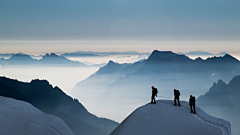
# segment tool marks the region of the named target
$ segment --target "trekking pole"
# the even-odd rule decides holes
[[[173,97],[170,97],[158,96],[159,97],[167,99],[168,97],[168,99]]]

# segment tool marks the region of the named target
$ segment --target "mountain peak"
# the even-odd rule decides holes
[[[33,80],[29,83],[35,84],[39,84],[48,86],[49,85],[51,84],[46,80],[43,80],[35,79]]]
[[[15,54],[11,57],[16,56],[30,56],[22,53],[18,53],[16,54]]]
[[[110,60],[107,64],[106,66],[123,66],[121,64],[114,62],[112,61],[114,60]]]
[[[51,53],[50,56],[59,56],[54,53]]]
[[[176,54],[171,51],[162,51],[154,50],[147,60],[150,61],[166,62],[170,62],[168,63],[175,62],[179,63],[184,62],[190,62],[191,60],[190,58],[184,55],[178,54]]]
[[[239,60],[229,54],[225,54],[224,56],[216,57],[216,56],[209,58],[206,59],[206,61],[210,62],[223,63],[223,62],[226,63],[226,62],[229,63],[234,63],[239,62]]]
[[[27,55],[25,54],[21,52],[17,53],[19,55]]]
[[[51,54],[45,53],[47,54],[42,57],[60,57],[54,53],[49,53]]]
[[[237,59],[229,54],[226,54],[222,57],[225,58],[232,59],[233,60],[237,60]]]
[[[236,86],[236,88],[240,89],[239,85],[240,87],[239,83],[240,85],[240,75],[239,75],[237,76],[236,76],[230,81],[229,86]]]
[[[219,81],[218,79],[217,85],[227,85],[225,82],[220,79]]]
[[[9,58],[12,60],[21,60],[19,59],[23,60],[21,59],[28,60],[32,60],[32,57],[28,56],[30,55],[23,54],[15,54]]]
[[[213,86],[214,88],[217,84],[215,81],[213,84]]]
[[[49,53],[51,54],[45,53],[47,54],[43,56],[42,59],[60,59],[65,60],[67,59],[63,56],[60,56],[54,53]]]
[[[98,70],[96,74],[102,74],[115,73],[120,72],[124,67],[122,64],[116,63],[111,60],[110,60],[106,66],[102,67]]]
[[[111,59],[108,63],[109,64],[113,64],[114,63]]]
[[[233,57],[231,55],[227,54],[225,54],[224,57]]]
[[[222,57],[230,61],[239,62],[239,60],[234,57],[233,56],[229,54],[226,54]]]
[[[178,54],[176,54],[171,51],[162,51],[154,50],[150,56],[149,58],[151,59],[154,58],[165,58],[174,57]]]
[[[236,76],[231,80],[239,80],[240,82],[240,75]]]
[[[199,57],[194,60],[196,61],[202,61],[204,60],[200,57]]]

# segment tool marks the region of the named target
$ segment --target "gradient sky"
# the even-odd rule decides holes
[[[0,41],[1,52],[9,52],[9,48],[14,53],[19,47],[20,52],[38,51],[36,49],[42,46],[42,52],[55,51],[67,51],[108,49],[105,51],[118,49],[123,50],[133,50],[144,51],[144,47],[148,51],[154,49],[173,49],[177,51],[184,51],[201,50],[214,52],[225,51],[229,50],[233,52],[239,50],[240,42],[240,0],[49,0],[0,0]],[[34,41],[31,45],[27,40]],[[64,43],[57,43],[62,40]],[[91,43],[81,43],[87,41]],[[123,45],[123,41],[128,43]],[[150,45],[149,49],[145,45]],[[103,44],[106,40],[107,44]],[[203,47],[198,47],[203,44]],[[181,49],[186,47],[186,50]]]

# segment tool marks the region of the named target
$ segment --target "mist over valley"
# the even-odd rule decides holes
[[[176,53],[169,51],[161,51],[155,50],[150,55],[146,54],[120,55],[118,53],[109,55],[105,54],[100,56],[66,56],[53,54],[53,53],[44,55],[35,60],[33,56],[22,54],[13,54],[8,59],[6,58],[1,60],[2,64],[0,71],[0,75],[20,81],[32,83],[33,79],[47,80],[53,87],[57,87],[67,94],[76,99],[85,107],[87,111],[97,116],[121,122],[138,107],[149,102],[151,94],[151,86],[156,86],[159,92],[156,99],[167,100],[173,100],[173,89],[178,89],[181,93],[180,100],[188,101],[189,95],[199,96],[207,93],[212,84],[220,79],[226,82],[231,82],[232,78],[240,74],[240,63],[238,59],[226,53],[222,53],[213,57],[206,57],[213,54],[208,53],[202,56],[208,58],[202,59],[196,53],[201,54],[204,52],[195,52],[196,58],[194,59],[182,53]],[[213,108],[219,107],[211,103],[208,105],[200,105],[214,116],[224,118],[232,122],[234,132],[239,132],[236,128],[236,122],[231,119],[235,116],[228,111],[224,114],[228,117],[223,116],[221,111],[214,113]],[[54,58],[48,59],[44,62],[40,62],[45,56],[49,57],[53,56]],[[77,132],[74,126],[70,126],[73,132]],[[236,108],[235,103],[231,103],[234,111]],[[23,101],[30,102],[27,97]],[[11,93],[9,97],[15,98]],[[71,123],[67,122],[68,127]],[[82,64],[76,64],[77,61]],[[237,108],[236,113],[238,115],[238,110]],[[206,102],[207,100],[200,100]]]

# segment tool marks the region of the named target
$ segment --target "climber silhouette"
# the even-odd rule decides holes
[[[191,113],[196,114],[195,105],[195,103],[196,101],[194,96],[190,95],[189,102],[190,107],[191,111]]]

